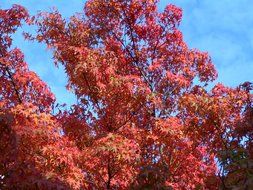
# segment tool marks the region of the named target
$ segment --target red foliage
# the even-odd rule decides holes
[[[0,134],[1,152],[0,161],[1,188],[51,189],[55,188],[72,189],[176,189],[180,190],[201,189],[217,190],[220,185],[234,184],[229,180],[219,179],[215,157],[223,161],[224,151],[231,150],[231,146],[240,147],[243,138],[247,137],[246,148],[252,157],[251,103],[253,98],[247,85],[232,89],[219,84],[214,87],[211,92],[207,92],[203,86],[216,79],[217,74],[208,54],[187,47],[178,28],[182,15],[181,9],[169,4],[162,13],[157,12],[157,0],[109,0],[87,0],[84,9],[85,17],[79,15],[71,17],[70,21],[64,20],[59,12],[42,13],[34,19],[28,19],[39,27],[34,39],[45,43],[53,50],[55,62],[63,65],[69,78],[68,87],[78,96],[78,103],[68,111],[61,111],[56,115],[52,115],[51,108],[54,103],[54,97],[49,88],[39,79],[37,75],[29,70],[19,49],[9,50],[11,43],[10,36],[20,24],[21,20],[28,17],[26,12],[22,7],[18,6],[0,12],[0,21],[4,23],[0,27],[1,50],[0,65],[1,82],[0,87]],[[200,85],[193,83],[197,79]]]

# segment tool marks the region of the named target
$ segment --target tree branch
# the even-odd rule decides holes
[[[15,83],[11,72],[10,71],[9,67],[0,62],[0,65],[2,65],[6,71],[10,80],[11,83],[14,89],[14,91],[17,97],[19,103],[21,104],[22,102],[18,89]]]

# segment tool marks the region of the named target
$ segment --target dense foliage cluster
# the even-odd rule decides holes
[[[162,13],[157,10],[157,0],[88,0],[85,4],[83,14],[78,14],[66,21],[59,12],[42,13],[32,18],[22,6],[16,5],[6,10],[0,9],[0,168],[0,189],[160,189],[183,190],[248,189],[253,186],[253,123],[252,84],[248,81],[233,89],[217,83],[210,91],[205,90],[208,84],[216,79],[217,73],[207,53],[188,48],[178,27],[182,17],[181,9],[173,5],[168,5]],[[21,24],[22,20],[37,26],[37,34],[33,36],[26,34],[27,38],[46,44],[53,51],[55,64],[62,64],[68,77],[67,88],[76,94],[78,102],[68,110],[62,109],[55,115],[52,110],[55,106],[55,98],[49,88],[34,72],[30,71],[22,53],[18,48],[13,49],[11,36]]]

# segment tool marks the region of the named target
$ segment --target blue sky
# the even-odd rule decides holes
[[[183,8],[183,20],[180,27],[184,35],[184,39],[191,48],[196,48],[209,53],[218,71],[219,75],[217,82],[221,82],[229,86],[235,86],[245,81],[249,81],[253,82],[253,14],[252,10],[253,4],[253,0],[160,0],[159,9],[162,10],[166,4],[171,3]],[[14,45],[21,48],[30,67],[34,71],[47,83],[55,94],[59,103],[65,103],[70,104],[76,101],[74,95],[66,91],[65,87],[67,80],[62,68],[56,69],[51,60],[52,54],[44,45],[33,42],[24,41],[20,31],[31,29],[25,26],[14,36]],[[36,13],[40,10],[45,11],[49,10],[53,7],[57,7],[60,12],[66,17],[72,16],[75,12],[81,12],[85,1],[83,0],[1,0],[0,5],[1,8],[7,8],[14,4],[20,4],[26,7],[31,15]]]

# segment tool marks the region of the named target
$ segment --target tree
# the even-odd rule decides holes
[[[27,67],[19,50],[9,51],[11,43],[6,44],[3,39],[13,33],[23,18],[29,18],[26,12],[20,5],[7,10],[1,10],[0,19],[5,24],[0,26],[2,46],[6,48],[1,55],[1,89],[0,94],[1,144],[6,145],[0,150],[5,153],[0,156],[1,164],[0,171],[2,188],[50,189],[54,188],[73,189],[191,189],[210,189],[227,188],[238,177],[233,174],[233,167],[226,167],[235,161],[228,153],[234,145],[239,150],[243,141],[247,144],[243,148],[249,152],[248,161],[252,158],[251,144],[252,134],[249,130],[244,131],[246,127],[251,128],[250,103],[253,99],[248,86],[234,89],[218,84],[209,93],[204,87],[218,76],[208,54],[187,47],[178,28],[182,15],[181,9],[169,4],[162,13],[157,11],[157,0],[88,0],[84,7],[84,14],[74,16],[67,22],[58,11],[40,14],[27,20],[38,26],[37,35],[33,37],[29,35],[25,37],[45,43],[52,49],[56,64],[62,64],[68,76],[68,89],[76,94],[78,103],[69,110],[62,110],[53,115],[51,109],[54,104],[54,98],[48,87]],[[219,177],[218,169],[215,158],[219,160],[225,173]],[[243,173],[240,167],[235,170]],[[12,24],[14,17],[17,21]],[[198,85],[193,81],[198,80]],[[5,28],[11,28],[10,32]]]
[[[11,34],[15,32],[18,26],[20,26],[23,19],[28,19],[27,11],[21,6],[15,5],[11,8],[6,10],[0,10],[0,77],[1,81],[0,86],[0,152],[0,189],[50,189],[56,187],[71,188],[69,187],[78,188],[82,178],[82,171],[74,164],[74,160],[78,155],[78,151],[74,144],[68,141],[67,138],[61,136],[59,132],[60,126],[57,120],[51,114],[51,107],[54,102],[54,96],[44,82],[41,81],[35,73],[29,70],[22,53],[18,48],[10,49],[11,45]]]
[[[229,127],[229,136],[225,138],[231,137],[227,141],[226,149],[222,151],[219,155],[221,162],[221,167],[223,174],[221,179],[225,188],[244,189],[250,189],[253,185],[253,156],[252,152],[253,132],[253,99],[250,93],[253,89],[252,83],[248,82],[245,82],[237,88],[237,91],[243,91],[244,97],[238,100],[236,107],[242,106],[241,113],[237,113],[237,118],[232,127]]]
[[[101,188],[114,189],[130,187],[137,188],[162,188],[169,187],[186,189],[193,188],[205,188],[208,180],[215,177],[216,170],[212,154],[207,154],[205,146],[195,144],[184,132],[185,126],[178,107],[181,98],[186,94],[192,94],[193,80],[197,76],[200,81],[205,83],[216,78],[216,73],[208,55],[195,50],[190,50],[183,41],[182,34],[177,28],[181,19],[181,9],[168,4],[163,13],[159,13],[155,1],[99,1],[87,1],[84,9],[86,17],[72,17],[70,22],[65,21],[58,12],[44,14],[39,17],[35,23],[39,26],[37,40],[44,42],[54,49],[54,57],[56,61],[62,63],[69,78],[68,86],[78,97],[79,103],[74,108],[72,113],[60,115],[65,135],[74,140],[84,155],[81,166],[83,170],[87,172],[87,184],[91,187],[95,185]]]
[[[210,151],[214,153],[219,162],[219,170],[217,175],[220,179],[220,188],[225,190],[230,189],[235,190],[249,189],[252,185],[253,180],[252,149],[252,103],[253,97],[251,92],[252,90],[252,84],[247,82],[234,89],[226,87],[221,84],[216,85],[209,94],[205,91],[199,91],[198,93],[189,95],[184,98],[182,105],[185,110],[185,119],[190,125],[187,130],[187,133],[194,139],[200,139],[200,142],[206,144]],[[191,118],[194,113],[195,117]]]

